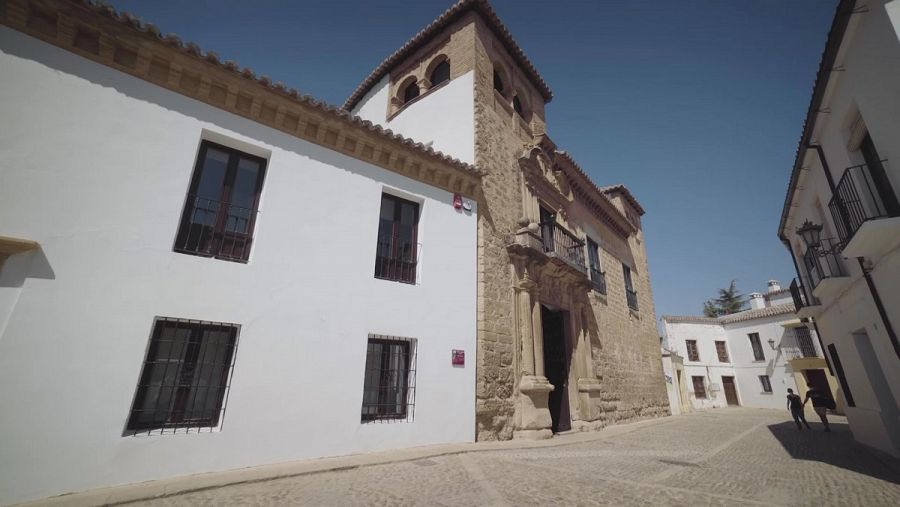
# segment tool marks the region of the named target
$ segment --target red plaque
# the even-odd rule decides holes
[[[454,349],[452,352],[452,366],[464,366],[465,362],[465,351],[461,350]]]

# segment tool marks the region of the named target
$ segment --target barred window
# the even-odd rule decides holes
[[[365,369],[363,398],[361,416],[362,421],[393,421],[404,420],[410,423],[414,417],[415,395],[416,343],[413,339],[374,335],[369,335]]]
[[[126,429],[132,433],[163,431],[193,428],[212,428],[218,426],[224,412],[233,368],[239,325],[161,317],[156,320]]]
[[[703,376],[692,376],[692,382],[694,390],[695,396],[698,399],[706,399],[707,397],[705,386],[705,380]]]
[[[727,363],[730,362],[727,350],[725,341],[715,341],[715,345],[719,362]]]
[[[699,361],[699,353],[696,340],[686,340],[686,346],[688,358],[689,361]]]
[[[754,356],[754,361],[764,361],[765,359],[764,351],[761,345],[760,337],[758,333],[749,333],[748,336]]]
[[[772,389],[769,376],[767,375],[759,375],[759,379],[764,393],[772,393]]]

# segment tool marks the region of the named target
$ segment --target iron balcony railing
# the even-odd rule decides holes
[[[376,278],[391,280],[412,284],[416,284],[416,274],[419,244],[387,236],[380,239],[377,243],[375,274]]]
[[[819,356],[809,329],[805,326],[793,328],[795,338],[803,358],[814,358]]]
[[[572,233],[560,225],[554,220],[550,220],[539,223],[544,252],[557,257],[563,260],[580,271],[586,274],[584,247],[585,243],[579,239]]]
[[[873,219],[896,216],[897,212],[886,205],[873,178],[871,171],[867,164],[847,168],[844,172],[829,203],[829,207],[840,241],[845,245],[849,242],[864,222]],[[892,192],[890,187],[881,191]]]
[[[241,262],[246,262],[249,258],[253,229],[258,210],[189,194],[186,212],[181,223],[174,248],[176,252],[212,257]]]
[[[810,289],[813,290],[824,280],[828,278],[848,276],[843,262],[838,252],[842,244],[840,241],[828,238],[822,239],[818,247],[812,247],[808,248],[803,257],[806,270],[809,276],[810,285]]]
[[[820,304],[819,300],[807,289],[808,282],[804,284],[805,276],[803,282],[799,279],[795,278],[790,285],[790,291],[795,307],[796,311],[808,306],[815,306]]]
[[[626,296],[628,307],[634,311],[638,311],[638,306],[637,295],[636,291],[626,288]]]
[[[601,294],[607,294],[607,289],[606,284],[605,273],[594,267],[590,267],[589,270],[591,283],[594,290]]]

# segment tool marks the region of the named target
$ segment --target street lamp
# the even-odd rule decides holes
[[[795,233],[799,234],[808,248],[817,247],[820,243],[820,239],[821,231],[823,226],[820,224],[813,224],[807,219]]]
[[[772,350],[775,350],[775,339],[770,337],[767,341],[769,344]]]

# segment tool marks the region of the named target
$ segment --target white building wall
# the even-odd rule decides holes
[[[476,216],[453,210],[451,194],[208,106],[0,27],[0,230],[0,234],[39,241],[43,250],[9,258],[0,278],[0,407],[0,505],[104,486],[315,457],[474,439],[476,247]],[[241,324],[231,387],[221,428],[210,433],[122,437],[156,315]],[[269,160],[250,262],[243,264],[174,253],[172,247],[198,149],[204,135],[265,156]],[[368,333],[417,338],[415,421],[384,424],[359,423]],[[416,286],[372,278],[381,193],[395,192],[421,203],[419,277]],[[467,351],[466,367],[451,367],[451,348]]]
[[[821,109],[831,112],[817,117],[813,138],[822,147],[834,182],[839,182],[845,168],[864,163],[861,153],[848,147],[851,123],[860,114],[881,158],[886,160],[885,169],[895,192],[900,194],[900,103],[897,99],[900,77],[900,42],[883,0],[867,2],[867,11],[852,16],[835,64],[845,71],[831,73]],[[833,344],[837,350],[855,405],[846,407],[849,425],[857,440],[895,455],[900,455],[900,361],[885,330],[857,261],[851,258],[844,262],[848,275],[839,291],[821,298],[823,310],[816,320],[825,345]],[[801,172],[797,193],[785,230],[802,271],[802,255],[805,250],[799,239],[791,233],[807,219],[824,225],[822,237],[834,237],[836,228],[827,206],[832,195],[821,163],[813,150],[807,150],[803,163],[808,169]],[[900,233],[896,227],[885,232],[894,236],[894,248],[867,260],[873,264],[871,274],[895,331],[900,331]],[[853,334],[864,331],[875,354],[865,355]],[[895,0],[886,4],[896,16],[897,4]]]
[[[737,378],[736,382],[742,398],[742,405],[761,408],[786,409],[787,388],[798,392],[791,368],[782,346],[794,345],[795,341],[792,330],[781,325],[787,320],[793,320],[794,316],[790,314],[767,319],[757,319],[725,325],[725,332],[727,336]],[[765,359],[759,362],[755,359],[749,337],[749,333],[759,333],[761,345]],[[768,375],[773,393],[764,393],[759,375]],[[774,340],[774,350],[767,341]]]
[[[676,350],[684,359],[684,368],[685,382],[691,403],[694,408],[714,408],[727,406],[725,395],[722,389],[721,376],[735,376],[733,364],[719,362],[715,346],[715,341],[727,341],[723,327],[717,324],[695,323],[671,323],[663,321],[669,348]],[[699,376],[704,376],[707,393],[707,398],[698,398],[694,390],[692,377]],[[696,340],[698,349],[699,361],[692,361],[688,354],[686,340]],[[711,390],[714,386],[718,386],[718,390]]]
[[[430,144],[434,149],[474,165],[475,132],[474,113],[474,72],[470,71],[432,90],[426,92],[391,118],[387,118],[389,101],[389,91],[390,75],[386,76],[363,97],[351,112],[358,116],[427,145]]]

